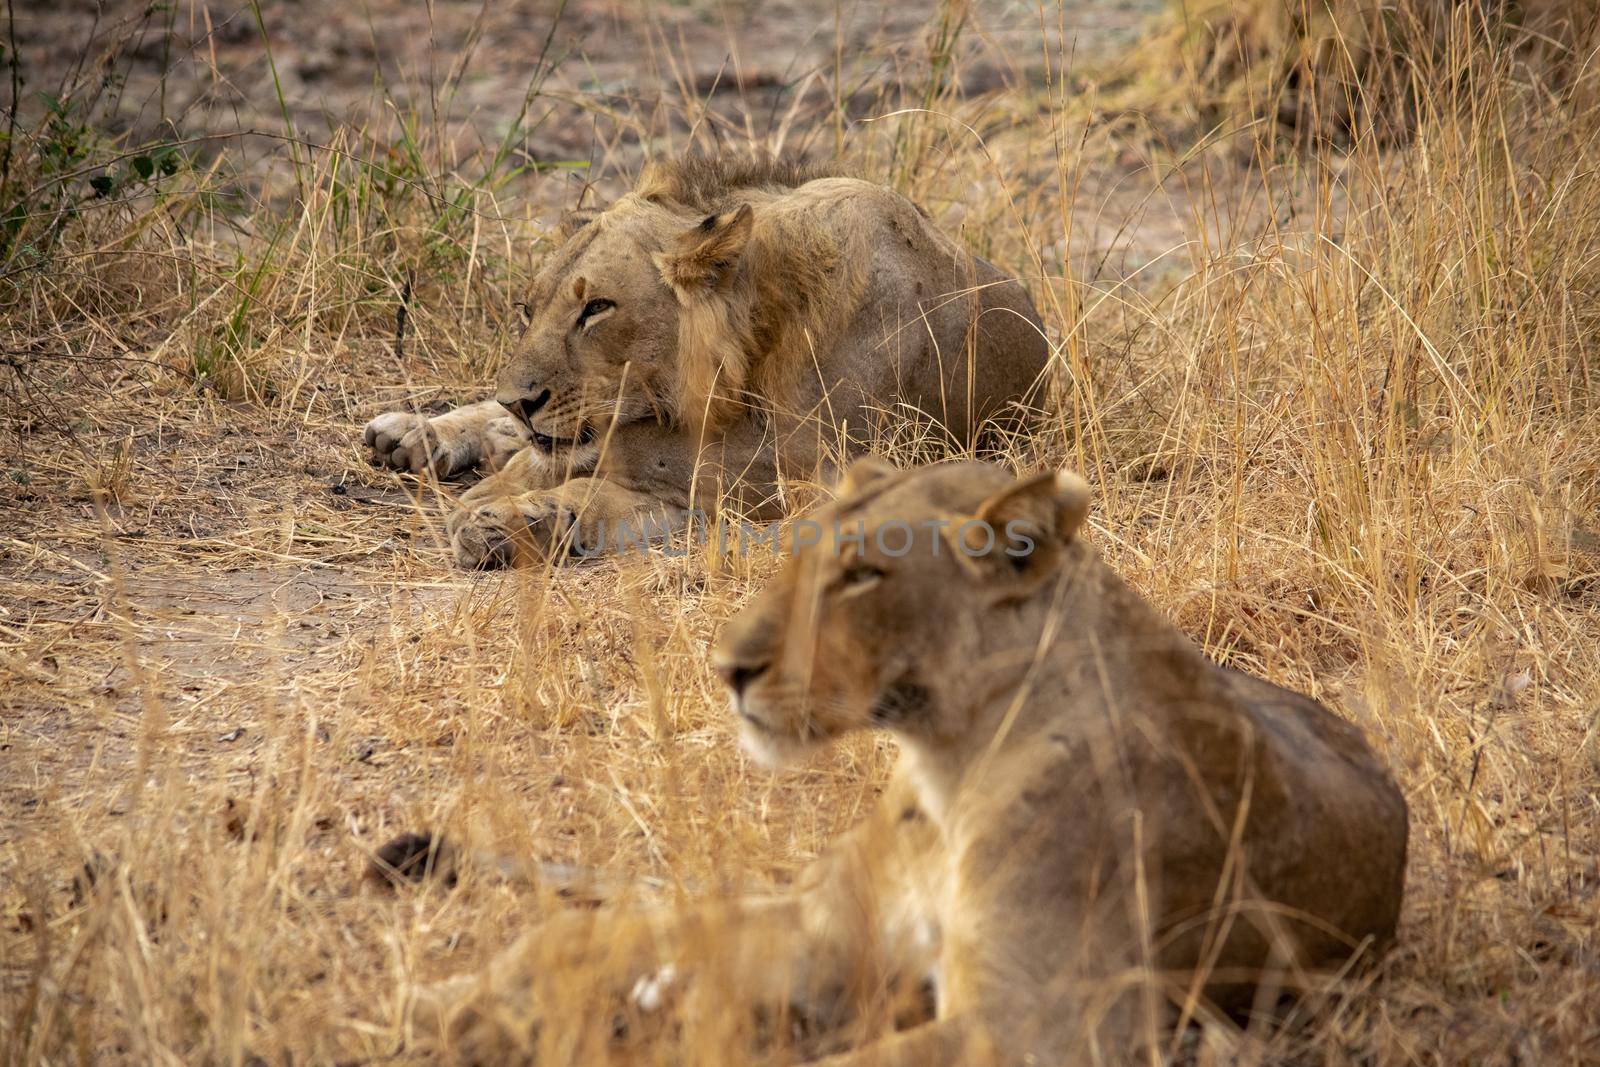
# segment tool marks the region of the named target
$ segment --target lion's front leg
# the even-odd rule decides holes
[[[566,475],[555,468],[551,461],[536,448],[525,447],[503,458],[501,466],[464,491],[458,499],[459,508],[465,512],[494,501],[517,497],[536,490],[553,488],[564,480]]]
[[[466,472],[491,457],[486,431],[492,426],[496,428],[492,455],[504,462],[502,454],[507,446],[505,409],[493,400],[462,406],[432,419],[410,411],[387,412],[374,418],[364,428],[363,441],[372,451],[373,463],[415,473],[430,469],[437,477],[449,477]]]
[[[460,495],[446,521],[446,534],[453,544],[460,530],[474,521],[474,516],[482,509],[507,506],[518,499],[536,491],[553,488],[560,483],[560,477],[553,473],[548,462],[536,448],[522,448],[510,456],[501,468],[483,478]]]
[[[688,513],[681,507],[602,478],[584,477],[516,496],[494,498],[475,503],[464,497],[462,510],[450,523],[451,542],[458,564],[470,568],[506,566],[524,559],[540,562],[641,550],[649,543],[682,527]]]
[[[496,473],[503,471],[515,457],[527,451],[532,441],[531,434],[523,424],[514,418],[508,416],[492,420],[484,426],[481,436],[481,455],[479,464],[482,469]]]

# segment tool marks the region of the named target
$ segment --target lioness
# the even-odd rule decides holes
[[[592,542],[604,539],[601,522],[643,518],[655,509],[635,492],[613,492],[615,478],[593,479],[579,491],[550,492],[568,479],[590,476],[602,451],[632,423],[659,422],[683,434],[692,445],[731,439],[761,467],[806,477],[869,440],[885,420],[904,421],[914,413],[937,422],[956,446],[969,447],[986,426],[1014,418],[1041,380],[1050,353],[1036,309],[1023,287],[940,232],[917,206],[888,188],[791,164],[689,159],[647,166],[633,191],[602,211],[575,213],[562,221],[563,241],[539,271],[526,298],[524,330],[490,400],[428,419],[404,410],[377,416],[364,430],[376,462],[449,476],[477,465],[499,470],[463,494],[449,525],[455,556],[464,567],[503,562],[513,534],[551,548],[575,497],[589,502],[577,516],[577,532]]]
[[[525,937],[485,973],[431,1000],[457,1044],[496,1058],[526,1039],[540,993],[603,961],[619,997],[649,1007],[711,973],[728,991],[813,1017],[844,1019],[884,986],[933,983],[934,1020],[826,1062],[918,1066],[988,1062],[1047,1065],[1130,1060],[1205,1001],[1232,1014],[1306,986],[1314,975],[1384,951],[1396,933],[1407,844],[1407,804],[1358,731],[1311,699],[1211,662],[1115,575],[1081,536],[1090,494],[1082,479],[1065,472],[1018,481],[998,467],[966,461],[903,472],[863,459],[849,469],[835,502],[814,514],[823,538],[800,538],[778,577],[724,628],[712,661],[730,691],[746,751],[775,763],[858,729],[886,729],[899,741],[900,762],[875,814],[801,874],[792,893],[687,911],[570,913]],[[724,937],[706,936],[713,923],[731,923]]]

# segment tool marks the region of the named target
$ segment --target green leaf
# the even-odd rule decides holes
[[[134,156],[130,161],[130,168],[142,180],[149,180],[155,169],[155,162],[147,155]]]
[[[91,178],[89,182],[97,197],[102,198],[108,197],[114,189],[114,180],[108,175],[98,175]]]

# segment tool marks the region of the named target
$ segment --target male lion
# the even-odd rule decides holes
[[[1236,1014],[1384,950],[1394,938],[1408,841],[1406,801],[1358,731],[1309,698],[1211,662],[1103,564],[1082,536],[1088,486],[1068,472],[1017,481],[1000,468],[966,461],[903,473],[866,459],[850,468],[836,502],[814,514],[822,540],[800,537],[777,579],[726,626],[712,658],[731,695],[746,749],[762,761],[784,758],[861,728],[889,730],[900,746],[899,766],[874,815],[801,874],[790,893],[685,911],[568,913],[525,937],[485,973],[430,999],[458,1051],[501,1057],[534,1032],[543,993],[605,968],[619,1000],[648,1008],[713,976],[720,988],[808,1018],[846,1019],[886,986],[932,982],[934,1019],[826,1062],[841,1066],[1122,1062],[1149,1052],[1177,1018],[1213,1008]]]
[[[564,240],[539,271],[526,298],[524,330],[494,398],[428,420],[407,411],[379,415],[364,430],[377,462],[450,475],[480,465],[499,471],[464,493],[449,525],[457,561],[468,567],[504,561],[513,535],[554,548],[577,498],[576,533],[598,543],[604,521],[642,520],[654,511],[651,501],[618,484],[632,459],[573,491],[552,492],[569,479],[591,475],[603,448],[625,443],[629,424],[659,421],[694,444],[727,439],[767,469],[807,477],[871,439],[885,424],[918,414],[937,423],[955,446],[970,447],[986,427],[1013,421],[1042,378],[1050,353],[1036,309],[1022,286],[941,233],[914,204],[887,188],[790,164],[689,159],[648,166],[633,191],[602,211],[575,214],[562,221]]]

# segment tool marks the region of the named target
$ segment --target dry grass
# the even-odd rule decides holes
[[[1181,121],[1234,129],[1252,127],[1269,142],[1290,134],[1307,140],[1405,137],[1475,58],[1475,43],[1488,43],[1523,81],[1547,90],[1561,90],[1583,74],[1596,43],[1593,5],[1583,0],[1219,0],[1170,0],[1146,47],[1118,70],[1138,107],[1150,108],[1167,122]]]
[[[545,235],[532,206],[571,199],[571,185],[498,156],[503,130],[482,130],[478,148],[407,106],[376,107],[334,135],[180,141],[168,175],[154,134],[95,97],[118,52],[109,46],[47,115],[25,106],[7,155],[0,274],[5,475],[0,484],[0,1063],[284,1063],[406,1060],[406,993],[416,981],[471,969],[557,902],[521,882],[470,869],[456,887],[382,894],[359,879],[370,851],[398,829],[432,826],[494,853],[573,862],[700,887],[779,881],[864,811],[892,753],[869,740],[773,780],[739,760],[704,658],[707,640],[771,568],[771,560],[651,556],[546,573],[467,576],[448,566],[438,499],[453,490],[369,470],[358,427],[380,409],[474,396],[506,347],[498,326]],[[1369,988],[1282,1028],[1185,1040],[1179,1057],[1197,1062],[1564,1063],[1600,1061],[1600,790],[1600,68],[1593,25],[1543,42],[1565,64],[1559,81],[1530,80],[1524,51],[1462,18],[1415,65],[1416,129],[1403,146],[1361,136],[1337,152],[1256,136],[1248,154],[1122,135],[1049,53],[1050,79],[974,97],[959,90],[985,12],[945,3],[921,51],[840,53],[812,104],[745,128],[686,74],[663,105],[534,85],[592,120],[595,184],[615,190],[643,153],[699,144],[808,147],[903,187],[987,256],[1028,276],[1058,347],[1058,425],[1018,448],[1019,463],[1072,463],[1098,487],[1095,537],[1114,565],[1216,656],[1318,696],[1362,725],[1398,774],[1412,807],[1413,852],[1400,948]],[[746,1063],[748,1033],[732,992],[629,1062]],[[576,1028],[609,1026],[609,1008],[575,985],[551,1014]],[[686,63],[663,33],[653,64]]]

